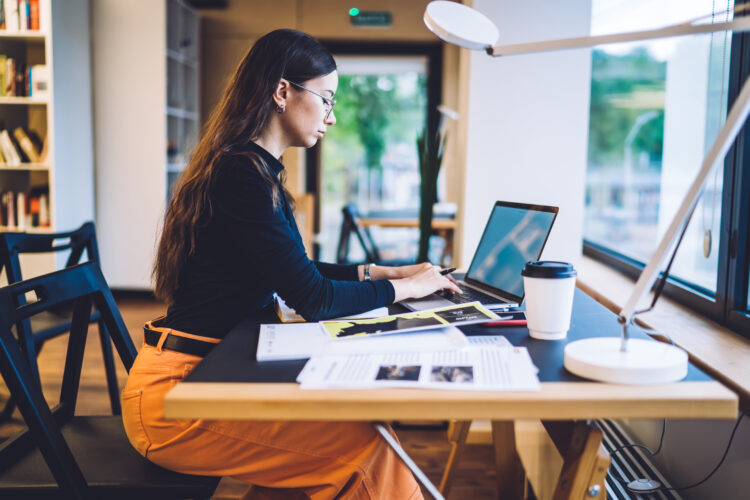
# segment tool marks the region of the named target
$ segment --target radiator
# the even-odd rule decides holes
[[[621,451],[611,457],[611,465],[606,480],[607,499],[681,500],[681,496],[676,491],[660,491],[652,493],[631,493],[624,485],[636,478],[649,478],[659,481],[663,487],[670,487],[669,483],[653,464],[647,451],[636,447],[632,447]],[[595,424],[603,431],[603,445],[610,454],[617,447],[634,442],[626,433],[619,424],[611,420],[596,420]]]

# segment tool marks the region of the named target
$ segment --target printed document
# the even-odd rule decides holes
[[[289,323],[306,322],[305,318],[298,314],[293,308],[289,307],[281,297],[275,294],[276,309],[277,315],[283,323]],[[337,319],[349,319],[372,318],[385,316],[389,313],[387,307],[381,307],[362,313],[344,317]]]
[[[394,353],[366,354],[355,354],[336,356],[315,356],[310,359],[297,378],[303,389],[327,389],[344,388],[355,389],[399,387],[468,390],[497,391],[535,391],[541,389],[535,368],[525,347],[501,346],[481,343],[471,344],[462,350],[429,352],[417,351]]]
[[[459,326],[485,322],[498,319],[497,315],[478,302],[455,305],[428,310],[386,316],[370,319],[342,319],[321,321],[320,324],[326,333],[333,339],[346,339],[358,337],[367,337],[434,328],[439,328],[449,325]]]
[[[291,323],[289,324],[269,324],[261,325],[256,360],[261,361],[299,359],[303,359],[318,355],[334,355],[356,353],[376,353],[414,351],[457,350],[469,345],[467,338],[458,328],[451,326],[425,331],[417,331],[404,334],[359,339],[348,342],[335,342],[323,331],[317,323]]]

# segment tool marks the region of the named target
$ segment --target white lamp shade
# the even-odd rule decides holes
[[[449,1],[432,1],[426,8],[423,19],[426,26],[441,39],[449,43],[473,50],[484,50],[496,44],[499,37],[499,31],[495,24],[487,17],[481,13],[465,5]]]

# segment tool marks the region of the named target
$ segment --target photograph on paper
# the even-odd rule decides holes
[[[417,365],[382,365],[379,369],[375,380],[400,380],[415,381],[419,380],[420,370],[421,372],[421,366]]]
[[[473,366],[433,366],[431,373],[431,382],[473,383]]]
[[[349,320],[331,320],[319,322],[323,329],[332,339],[340,339],[397,333],[443,327],[447,325],[459,326],[496,320],[497,315],[477,302],[463,304],[423,311],[412,312],[369,319]]]

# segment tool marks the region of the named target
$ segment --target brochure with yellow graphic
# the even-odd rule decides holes
[[[359,338],[444,327],[448,325],[458,326],[497,320],[498,316],[478,302],[469,303],[428,310],[412,312],[369,319],[332,320],[322,321],[320,323],[325,332],[334,339],[340,339]]]

